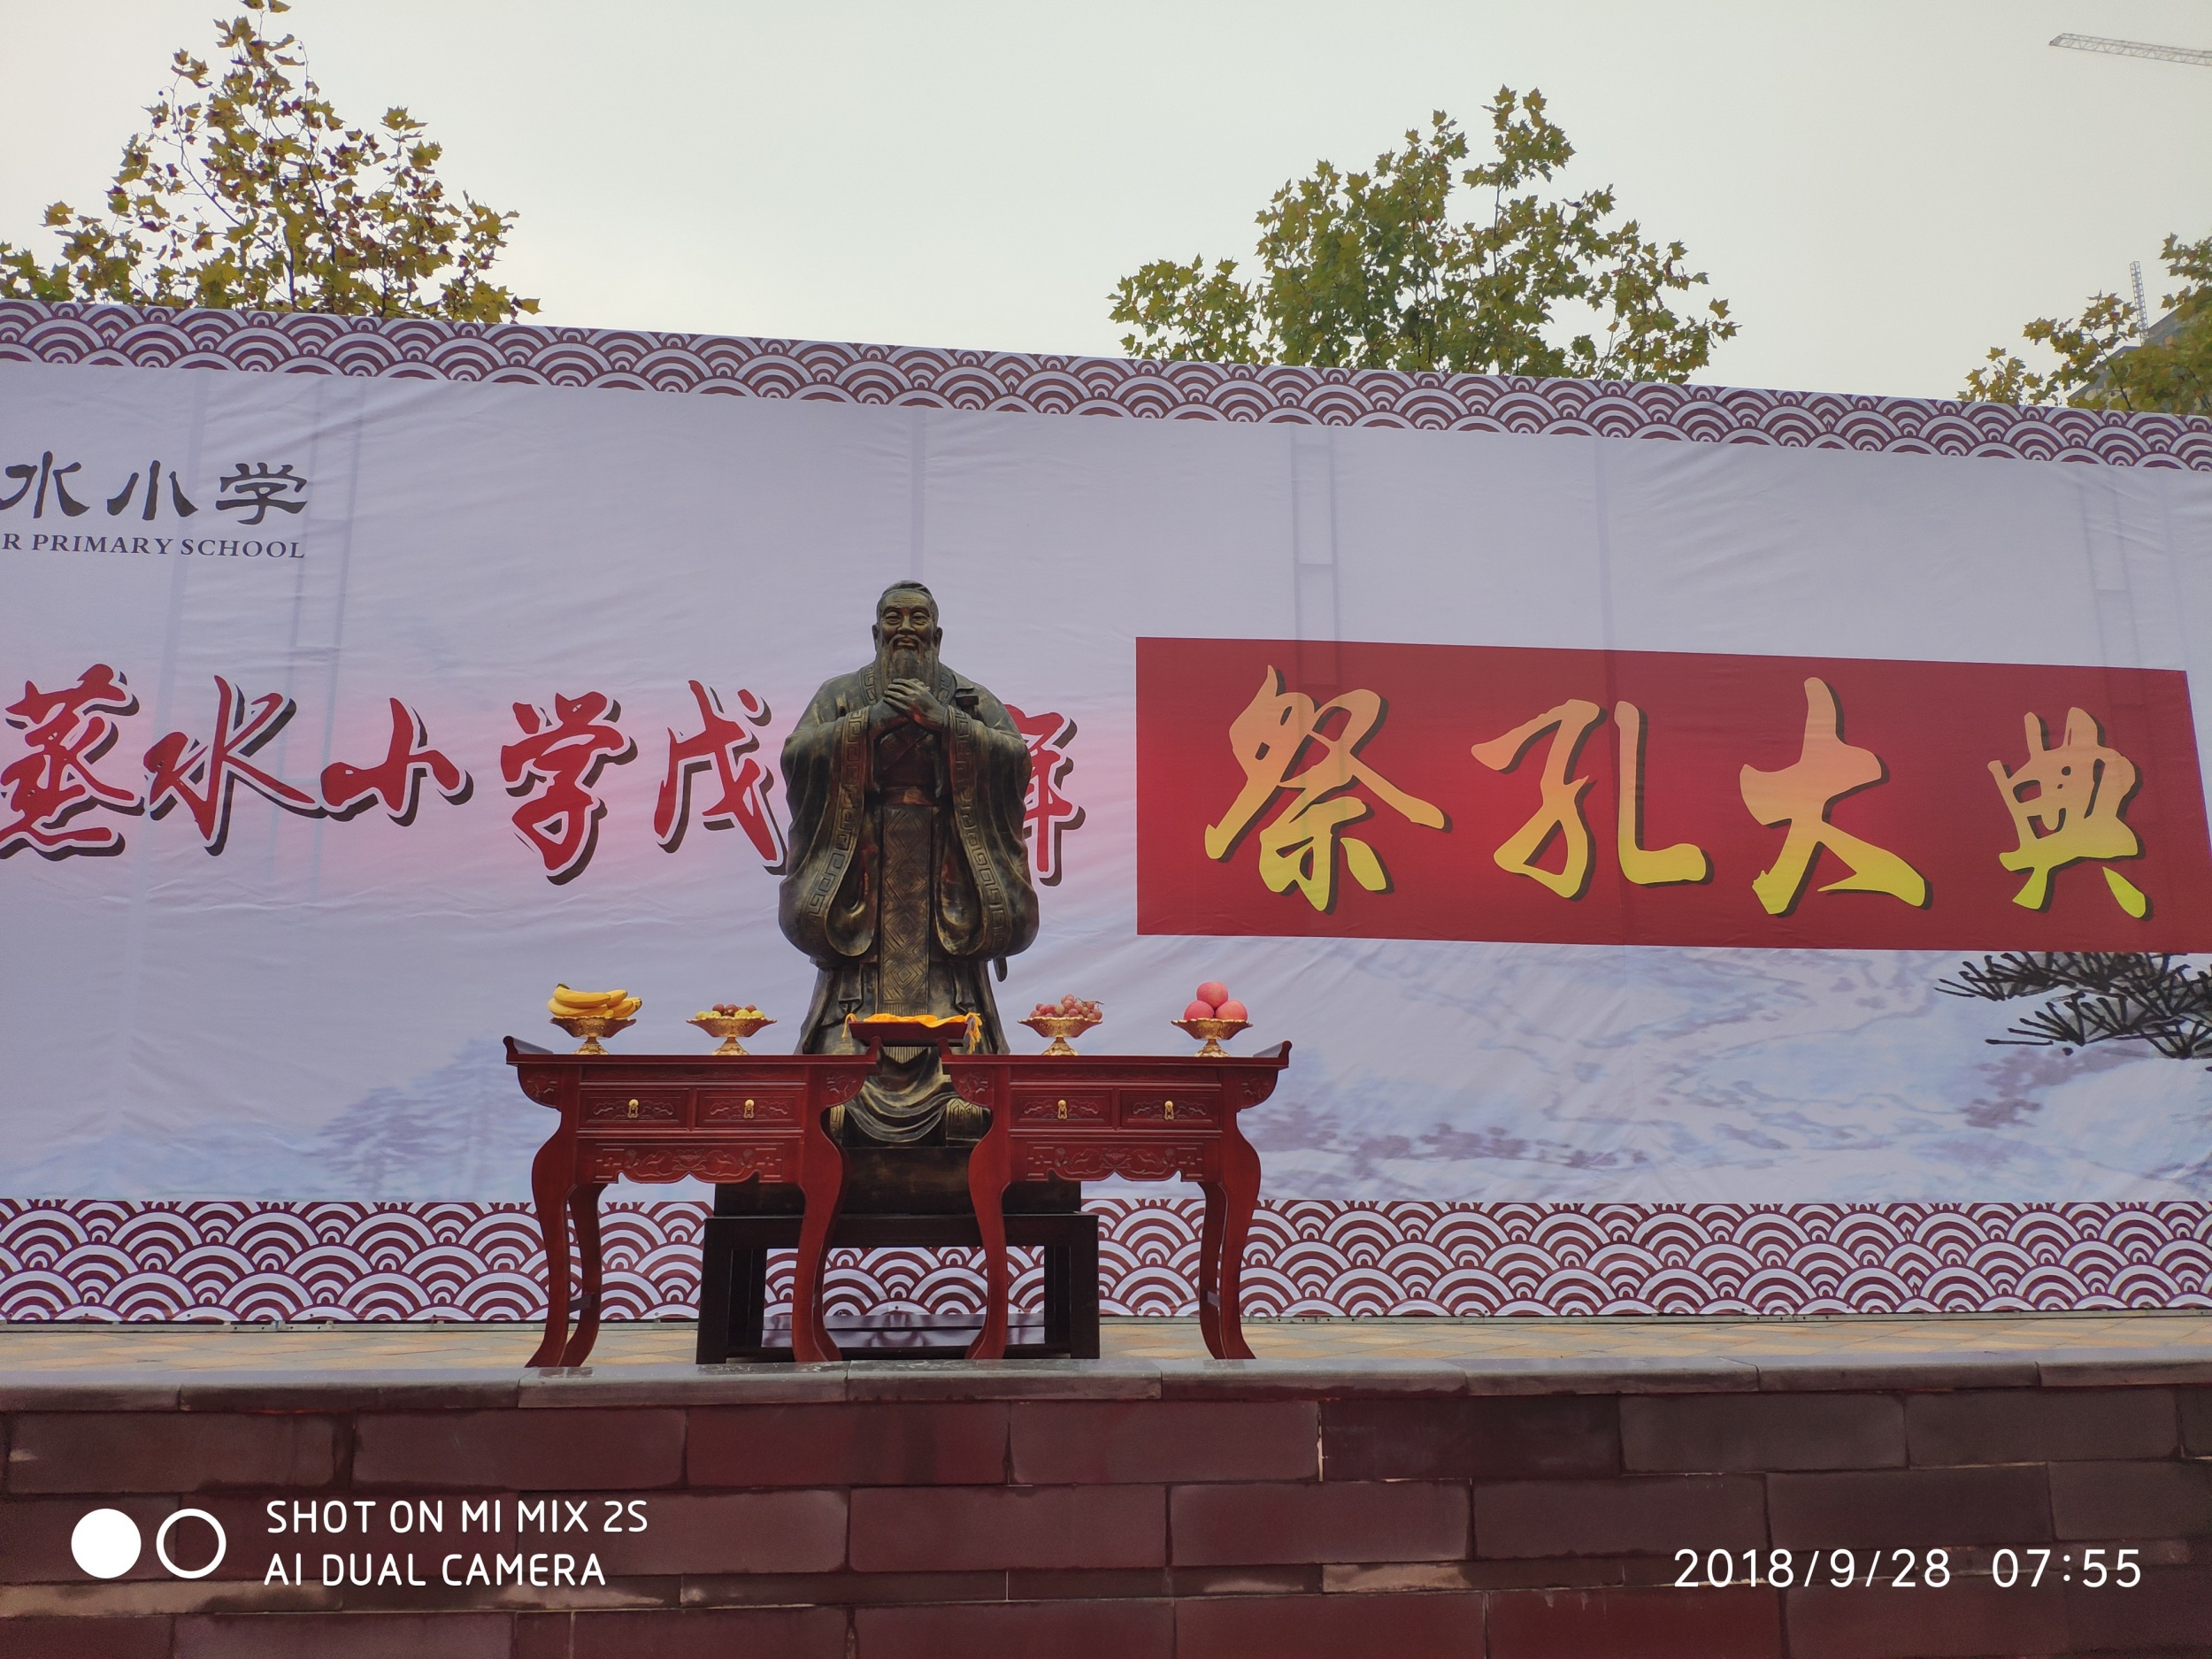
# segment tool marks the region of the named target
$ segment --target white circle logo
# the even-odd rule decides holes
[[[196,1579],[206,1577],[219,1565],[227,1551],[227,1537],[220,1524],[211,1513],[196,1509],[182,1509],[173,1513],[163,1521],[157,1531],[155,1543],[156,1554],[163,1567],[173,1576],[180,1578]],[[170,1559],[166,1548],[169,1533],[176,1523],[186,1518],[196,1518],[205,1522],[215,1533],[214,1555],[204,1565],[194,1570],[180,1567]],[[132,1533],[132,1553],[134,1559],[136,1552],[136,1533],[134,1526]]]
[[[81,1571],[100,1580],[118,1578],[135,1565],[143,1546],[138,1526],[127,1514],[110,1507],[88,1511],[75,1525],[71,1537],[71,1551]]]

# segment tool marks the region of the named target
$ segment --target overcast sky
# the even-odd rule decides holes
[[[403,102],[445,142],[448,181],[521,216],[503,273],[557,323],[1063,352],[1117,352],[1106,295],[1148,257],[1250,254],[1255,211],[1320,157],[1358,166],[1440,106],[1474,126],[1498,85],[1541,88],[1578,150],[1571,188],[1610,182],[1649,234],[1683,240],[1744,325],[1701,379],[1813,389],[1948,396],[1985,351],[2035,314],[2070,313],[2097,288],[2125,293],[2133,258],[2157,301],[2162,235],[2212,231],[2212,69],[2051,50],[2062,30],[2212,47],[2212,0],[1917,0],[1917,4],[1486,3],[1121,0],[1110,4],[757,5],[684,0],[303,0],[290,15],[326,92],[351,119]],[[93,204],[179,44],[210,55],[218,0],[104,0],[99,6],[7,3],[7,47],[0,63],[0,237],[49,247],[37,214],[53,198]]]

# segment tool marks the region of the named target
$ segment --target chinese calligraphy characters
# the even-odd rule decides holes
[[[1027,744],[1033,767],[1025,806],[1025,828],[1030,841],[1033,873],[1039,885],[1056,886],[1063,874],[1062,838],[1083,824],[1084,811],[1064,794],[1063,787],[1074,761],[1064,752],[1075,732],[1075,723],[1058,713],[1048,712],[1033,717],[1008,703],[1007,714]]]
[[[1335,902],[1339,850],[1357,885],[1373,894],[1386,891],[1390,880],[1379,856],[1366,841],[1342,834],[1343,829],[1372,815],[1369,803],[1345,792],[1357,783],[1415,824],[1442,830],[1447,819],[1438,808],[1396,787],[1358,756],[1383,720],[1384,702],[1371,690],[1354,690],[1317,707],[1304,693],[1285,692],[1280,672],[1271,666],[1252,701],[1231,725],[1231,743],[1247,781],[1223,819],[1204,832],[1207,856],[1223,860],[1282,790],[1294,789],[1296,795],[1260,833],[1259,868],[1269,891],[1281,894],[1294,883],[1317,911],[1328,911]],[[1310,747],[1317,751],[1310,765],[1293,772]],[[1325,728],[1339,715],[1343,721],[1333,733]]]
[[[1542,799],[1538,812],[1493,855],[1495,862],[1509,872],[1532,878],[1568,900],[1579,897],[1586,887],[1592,869],[1593,840],[1580,805],[1592,779],[1569,779],[1586,738],[1605,715],[1595,703],[1572,698],[1499,738],[1473,747],[1473,757],[1494,772],[1512,772],[1530,743],[1547,731],[1555,731],[1540,786]],[[1641,846],[1644,716],[1637,706],[1623,701],[1615,709],[1619,732],[1620,787],[1617,847],[1622,874],[1632,884],[1652,886],[1704,881],[1709,873],[1709,859],[1701,849],[1687,841],[1655,850]],[[1535,862],[1555,835],[1563,842],[1564,864],[1556,872]]]
[[[434,742],[430,724],[409,699],[385,698],[380,758],[344,737],[310,783],[288,779],[278,740],[288,741],[296,705],[281,691],[252,695],[227,676],[216,675],[214,719],[204,731],[168,730],[142,752],[142,782],[131,787],[111,755],[140,704],[121,672],[94,663],[70,684],[29,682],[4,711],[8,735],[20,734],[21,753],[0,757],[0,860],[27,848],[50,859],[121,853],[124,834],[104,813],[184,820],[211,856],[227,850],[240,786],[294,818],[344,825],[376,808],[400,829],[415,826],[426,785],[457,809],[472,801],[475,782],[450,730]],[[551,881],[568,882],[589,864],[609,804],[596,788],[603,769],[635,757],[611,695],[556,695],[551,717],[529,703],[512,705],[522,736],[499,749],[501,776],[520,802],[511,820]],[[651,821],[663,848],[674,852],[692,810],[691,780],[712,768],[722,787],[699,818],[710,828],[737,827],[772,872],[783,859],[786,834],[768,796],[775,780],[756,752],[771,718],[767,703],[748,688],[735,693],[733,715],[710,685],[686,681],[703,726],[688,735],[670,728],[669,766]]]
[[[342,822],[380,800],[393,822],[407,826],[414,821],[423,778],[431,777],[448,803],[458,805],[468,799],[473,789],[470,775],[442,753],[430,748],[422,717],[396,697],[388,700],[393,730],[385,759],[372,767],[358,767],[338,761],[324,768],[319,782],[324,805]]]
[[[52,858],[73,853],[112,853],[123,846],[119,831],[107,824],[69,824],[70,818],[96,805],[133,814],[143,807],[141,795],[103,780],[91,767],[113,744],[119,731],[114,718],[136,712],[137,703],[121,675],[104,663],[87,670],[75,685],[50,694],[27,681],[23,696],[5,710],[8,725],[25,730],[28,752],[0,771],[0,785],[14,820],[0,824],[0,857],[27,845]]]
[[[1850,866],[1851,874],[1821,887],[1821,892],[1856,891],[1886,893],[1917,908],[1928,902],[1925,878],[1898,855],[1842,831],[1828,821],[1827,811],[1836,800],[1884,780],[1887,768],[1873,752],[1844,742],[1836,696],[1825,681],[1814,677],[1804,681],[1807,707],[1802,752],[1795,764],[1774,773],[1743,766],[1740,785],[1744,803],[1759,823],[1770,826],[1786,823],[1789,830],[1776,861],[1752,880],[1753,889],[1770,915],[1787,915],[1799,902],[1818,852],[1824,848]]]
[[[2068,710],[2063,742],[2048,748],[2042,721],[2032,711],[2023,717],[2028,758],[2016,772],[2008,772],[2000,760],[1988,763],[2018,833],[2019,847],[2000,855],[1999,862],[2008,870],[2029,873],[2013,902],[2032,910],[2043,910],[2049,902],[2052,873],[2074,861],[2133,857],[2141,850],[2136,834],[2121,816],[2139,781],[2136,768],[2125,757],[2105,745],[2097,720],[2078,707]],[[2102,872],[2114,898],[2127,914],[2140,920],[2148,911],[2148,897],[2108,866]]]
[[[309,480],[298,474],[292,461],[275,465],[264,462],[232,464],[234,470],[218,482],[216,507],[220,511],[243,514],[242,526],[259,526],[272,510],[295,517],[305,511]],[[81,460],[58,462],[54,450],[44,450],[35,463],[26,458],[0,468],[0,473],[18,485],[12,491],[0,494],[0,513],[27,505],[31,519],[43,519],[50,504],[66,518],[76,518],[89,511],[90,503],[78,501],[70,492],[71,478],[85,470]],[[180,470],[156,458],[142,471],[134,467],[113,494],[104,497],[107,517],[117,517],[130,510],[134,501],[143,500],[138,517],[153,523],[161,511],[165,472],[169,509],[177,518],[190,518],[201,510],[187,493]],[[142,498],[138,494],[142,475],[145,480]],[[121,466],[105,475],[111,480]]]
[[[526,736],[501,749],[502,772],[511,794],[527,797],[511,816],[516,828],[541,857],[549,879],[561,885],[579,875],[592,855],[606,803],[590,791],[606,764],[626,763],[636,756],[635,740],[618,730],[619,707],[603,693],[589,692],[573,699],[556,693],[552,718],[529,703],[515,703],[512,712]]]
[[[2099,861],[2111,897],[2128,918],[2147,918],[2150,898],[2110,864],[2143,855],[2127,806],[2143,785],[2137,764],[2078,705],[2055,740],[2031,716],[2025,760],[1987,761],[1992,676],[2045,672],[1975,665],[1870,664],[1845,680],[1820,663],[1783,680],[1767,658],[1698,677],[1694,657],[1654,658],[1609,702],[1579,692],[1563,667],[1598,688],[1615,676],[1592,653],[1564,653],[1539,678],[1516,651],[1468,692],[1437,665],[1415,681],[1484,711],[1471,747],[1439,748],[1453,722],[1433,700],[1414,710],[1378,770],[1365,747],[1386,710],[1383,687],[1361,679],[1308,695],[1271,665],[1256,697],[1212,673],[1240,786],[1227,810],[1210,820],[1178,812],[1193,857],[1225,862],[1248,833],[1258,843],[1244,864],[1271,895],[1298,890],[1306,909],[1332,914],[1344,892],[1363,890],[1354,925],[1428,937],[1440,925],[1424,906],[1449,907],[1455,937],[1557,937],[1563,941],[1663,933],[1733,944],[1776,939],[1757,918],[1798,916],[1840,942],[1916,935],[1878,918],[1882,907],[1927,911],[1947,892],[1946,934],[2005,936],[1991,902],[2047,909],[2058,870]],[[1358,829],[1388,807],[1407,821],[1479,846],[1480,872],[1401,826]],[[2012,822],[2001,838],[1979,776],[1994,776]],[[1863,686],[1861,724],[1847,740],[1841,686]],[[1890,676],[1909,671],[1960,693],[1904,693]],[[1261,913],[1227,897],[1215,916],[1252,930]],[[1605,895],[1577,921],[1545,922],[1546,905],[1578,906],[1594,894]],[[1546,688],[1506,720],[1496,716],[1525,683]],[[1655,905],[1624,906],[1636,889],[1675,889]],[[1368,648],[1417,654],[1480,648]],[[1646,836],[1647,810],[1672,835]],[[1610,715],[1615,741],[1596,744]]]
[[[147,795],[149,815],[157,819],[181,803],[199,830],[208,853],[218,856],[227,843],[236,785],[242,783],[277,805],[304,816],[319,816],[324,811],[319,801],[248,759],[279,733],[296,710],[293,699],[276,692],[249,700],[227,680],[217,676],[218,705],[212,736],[203,743],[180,732],[167,733],[147,752],[143,762],[150,776]]]
[[[677,850],[689,820],[692,780],[709,766],[716,772],[721,792],[718,799],[700,816],[703,826],[710,830],[741,827],[764,864],[780,865],[784,856],[783,836],[766,800],[766,792],[774,780],[757,755],[757,728],[768,725],[770,710],[751,691],[740,689],[738,699],[742,723],[725,713],[719,694],[695,680],[687,682],[703,723],[702,731],[682,739],[670,727],[667,772],[656,799],[653,832],[665,851]]]

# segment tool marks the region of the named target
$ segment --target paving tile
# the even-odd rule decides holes
[[[676,1485],[682,1478],[686,1414],[673,1409],[608,1409],[575,1420],[570,1413],[507,1411],[364,1415],[356,1421],[353,1479],[359,1486],[431,1490],[501,1488],[527,1491],[647,1490]]]
[[[1321,1407],[1323,1476],[1329,1480],[1538,1478],[1613,1474],[1622,1468],[1617,1402],[1603,1396],[1561,1396],[1331,1401]]]
[[[2177,1402],[2185,1450],[2189,1455],[2202,1457],[2212,1456],[2212,1387],[2188,1387],[2177,1391]]]
[[[2178,1652],[2192,1658],[2212,1648],[2212,1561],[2202,1560],[2176,1568],[2149,1567],[2133,1589],[2092,1588],[2078,1581],[2062,1588],[2070,1632],[2079,1651],[2139,1654]]]
[[[1837,1589],[1825,1586],[1786,1591],[1784,1604],[1791,1659],[1978,1659],[2001,1655],[2011,1659],[2032,1659],[2073,1652],[2063,1598],[1995,1587],[1986,1583],[1955,1583],[1942,1590]]]
[[[1003,1483],[1006,1477],[1009,1406],[1003,1402],[918,1402],[705,1408],[689,1411],[686,1479],[692,1486],[717,1487],[912,1486]]]
[[[1543,1590],[1494,1593],[1489,1600],[1488,1659],[1779,1659],[1783,1652],[1781,1596],[1773,1591],[1640,1589],[1591,1591]]]
[[[808,1605],[849,1606],[1003,1600],[1010,1575],[1004,1571],[926,1572],[856,1572],[848,1571],[831,1574],[691,1574],[682,1580],[681,1603],[687,1608]]]
[[[853,1569],[862,1573],[1079,1568],[1121,1569],[1166,1565],[1166,1494],[1156,1486],[1093,1487],[937,1487],[863,1488],[851,1494],[849,1557]]]
[[[1058,1399],[1148,1399],[1161,1393],[1158,1368],[1151,1362],[1118,1360],[1083,1361],[1037,1360],[974,1363],[961,1360],[851,1362],[846,1371],[846,1398],[854,1401],[993,1401],[1046,1397]]]
[[[6,1486],[10,1493],[187,1493],[251,1486],[319,1487],[336,1480],[343,1420],[325,1416],[235,1414],[202,1415],[167,1412],[112,1415],[43,1414],[19,1416],[10,1422]]]
[[[848,1659],[849,1615],[841,1607],[687,1609],[580,1612],[572,1617],[571,1659],[634,1659],[649,1655],[654,1659]]]
[[[2052,1536],[2046,1471],[2039,1464],[2008,1466],[1771,1475],[1765,1481],[1773,1545],[1786,1548],[1874,1548],[2040,1543]]]
[[[719,1367],[671,1363],[666,1364],[639,1363],[586,1375],[558,1371],[526,1373],[516,1388],[517,1402],[525,1408],[743,1405],[842,1402],[847,1394],[847,1368],[842,1364],[811,1365],[771,1364]]]
[[[1180,1600],[1175,1605],[1177,1659],[1402,1659],[1477,1655],[1484,1650],[1484,1597],[1470,1594],[1427,1594],[1356,1595],[1223,1595]]]
[[[409,1659],[510,1659],[512,1620],[505,1612],[446,1612],[434,1613],[189,1615],[175,1620],[174,1659],[298,1659],[309,1654],[319,1659],[386,1659],[403,1653]]]
[[[1026,1485],[1316,1479],[1320,1475],[1318,1404],[1296,1400],[1247,1402],[1180,1402],[1014,1403],[1010,1409],[1012,1482]]]
[[[1053,1659],[1175,1659],[1175,1618],[1169,1601],[1116,1599],[1045,1602],[861,1608],[855,1614],[855,1659],[942,1659],[968,1655],[1051,1655]]]
[[[2179,1448],[2179,1427],[2174,1394],[2166,1388],[2123,1388],[1978,1391],[1913,1396],[1905,1404],[1910,1460],[1916,1466],[2008,1463],[2111,1458],[2154,1458],[2172,1455]]]
[[[1989,1350],[1970,1351],[1925,1346],[1906,1348],[1884,1347],[1854,1352],[1833,1349],[1801,1354],[1759,1355],[1757,1363],[1762,1391],[1839,1392],[1842,1391],[2032,1387],[2042,1380],[2034,1356]]]
[[[1700,1358],[1694,1355],[1638,1354],[1634,1355],[1460,1356],[1454,1361],[1465,1376],[1467,1391],[1474,1394],[1614,1394],[1627,1391],[1675,1394],[1755,1392],[1760,1386],[1758,1366],[1745,1359],[1725,1354]]]
[[[796,1490],[716,1494],[657,1494],[642,1502],[646,1530],[595,1533],[590,1541],[611,1583],[634,1576],[693,1574],[812,1574],[833,1572],[845,1564],[849,1498],[843,1491]],[[595,1503],[589,1511],[595,1523],[603,1521],[603,1505]]]
[[[169,1659],[172,1650],[172,1620],[165,1617],[19,1617],[0,1621],[0,1659]]]
[[[1756,1476],[1652,1476],[1599,1480],[1553,1480],[1476,1484],[1473,1489],[1474,1554],[1483,1559],[1635,1555],[1671,1556],[1678,1548],[1745,1550],[1768,1543],[1763,1484]]]
[[[1469,1504],[1467,1486],[1456,1483],[1394,1480],[1298,1485],[1266,1483],[1174,1486],[1170,1493],[1171,1557],[1178,1566],[1458,1560],[1469,1555]]]
[[[1313,1399],[1384,1394],[1414,1396],[1458,1396],[1466,1391],[1466,1379],[1459,1368],[1445,1362],[1378,1356],[1316,1361],[1263,1358],[1249,1361],[1187,1360],[1158,1362],[1161,1396],[1171,1399]]]
[[[1625,1396],[1618,1402],[1623,1464],[1631,1471],[1793,1471],[1902,1466],[1906,1460],[1905,1404],[1899,1397],[1885,1394],[1777,1393],[1740,1398],[1722,1394],[1683,1396]]]
[[[2038,1356],[2040,1380],[2048,1387],[2212,1385],[2212,1341],[2147,1351],[2135,1348],[2072,1348],[2055,1353],[2047,1350]]]
[[[2197,1537],[2212,1534],[2212,1463],[2175,1461],[2052,1463],[2048,1473],[2055,1532],[2058,1539],[2097,1541]]]

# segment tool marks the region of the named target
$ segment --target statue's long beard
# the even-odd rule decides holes
[[[931,649],[899,649],[885,647],[879,650],[878,664],[884,684],[901,680],[919,680],[928,682],[933,680],[937,664],[937,653]]]

